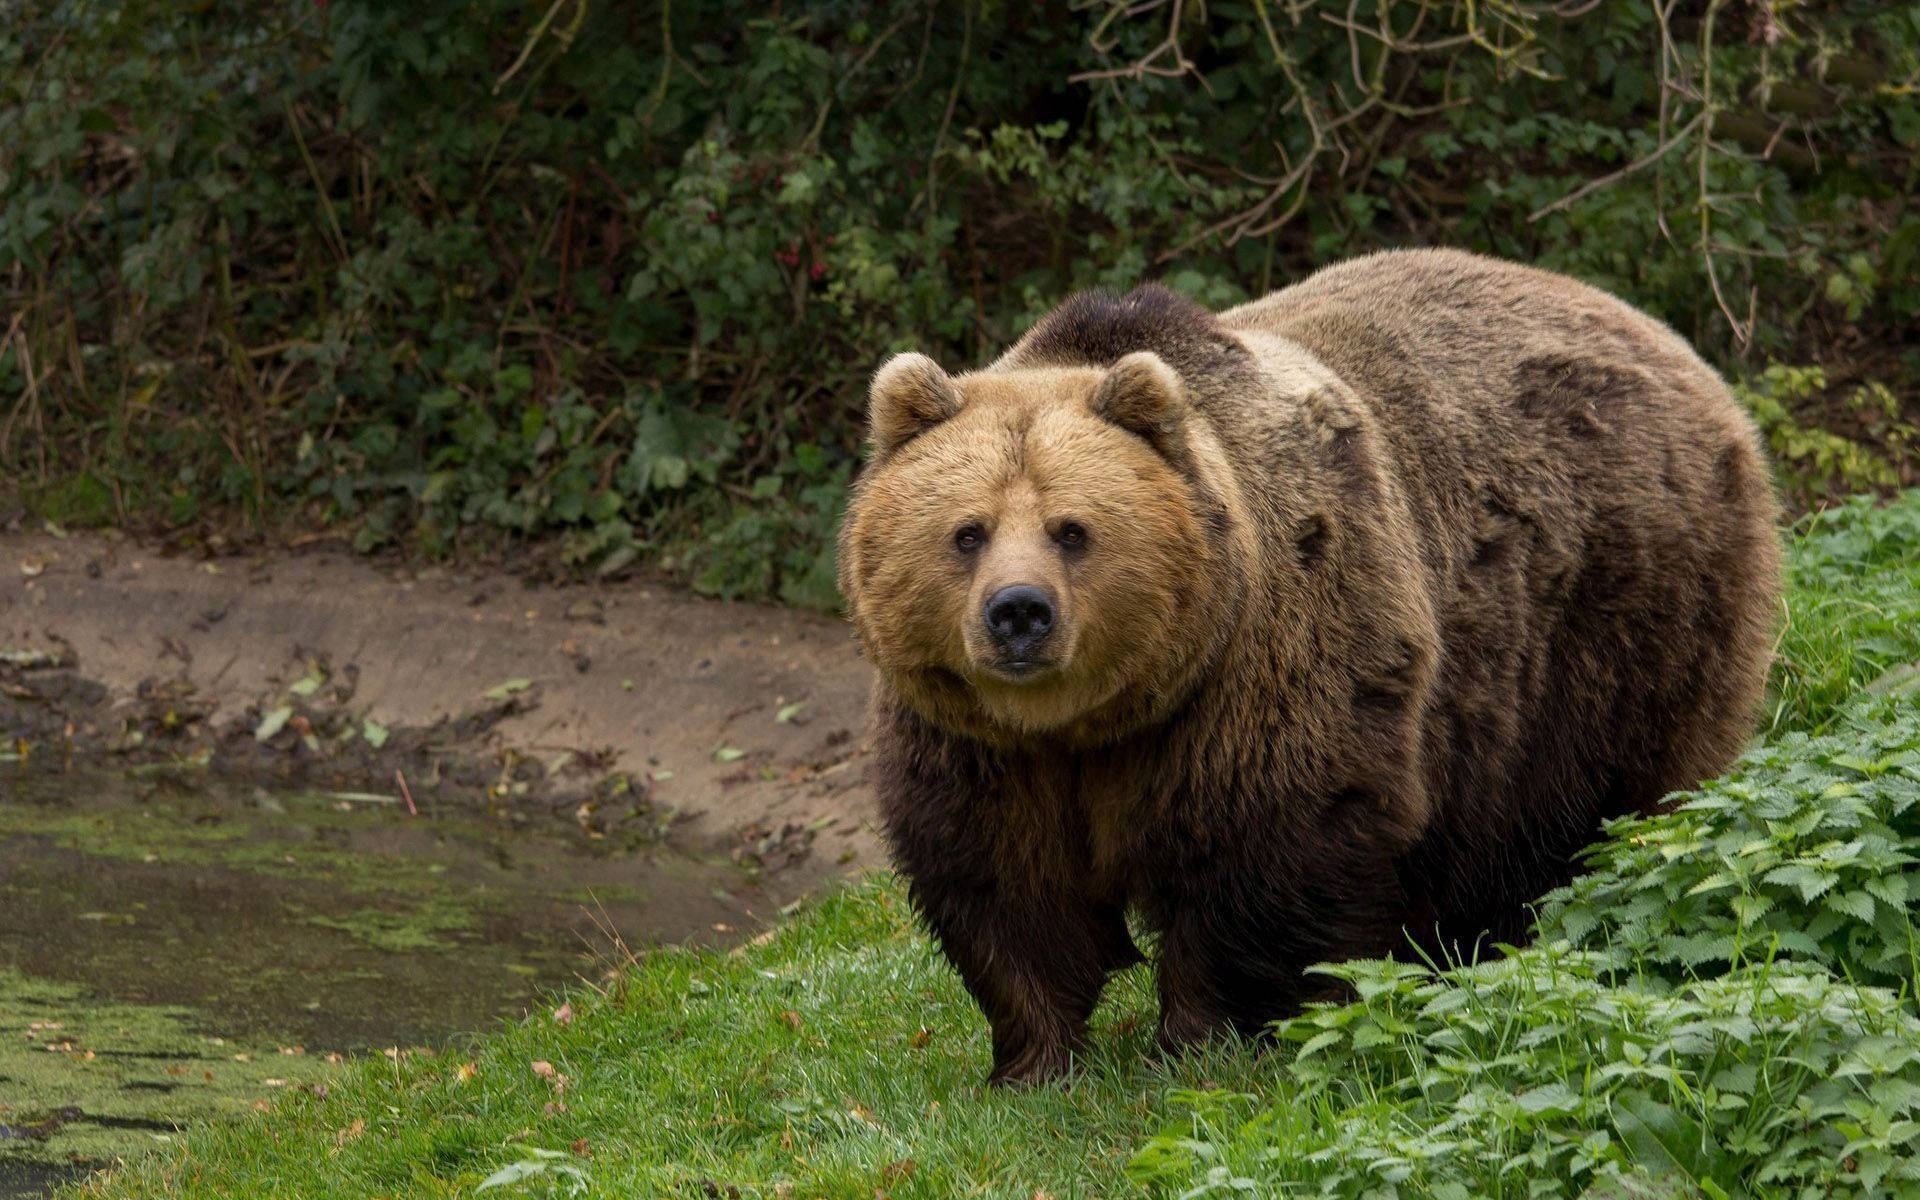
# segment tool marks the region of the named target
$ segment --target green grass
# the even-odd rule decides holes
[[[1920,855],[1920,716],[1900,666],[1920,660],[1920,492],[1886,509],[1855,506],[1811,520],[1795,537],[1791,590],[1766,744],[1669,815],[1617,825],[1584,879],[1549,900],[1543,941],[1501,960],[1440,971],[1404,964],[1344,965],[1361,999],[1304,1013],[1273,1047],[1224,1046],[1168,1064],[1149,1054],[1152,990],[1144,967],[1119,978],[1094,1021],[1092,1058],[1072,1086],[1009,1094],[979,1087],[989,1059],[983,1021],[922,934],[891,879],[866,880],[819,900],[763,941],[731,954],[674,950],[647,953],[600,988],[576,988],[565,1023],[548,1010],[476,1041],[470,1053],[415,1053],[351,1065],[324,1091],[284,1096],[272,1113],[195,1130],[184,1149],[156,1154],[91,1185],[94,1196],[689,1196],[811,1198],[1325,1194],[1349,1197],[1911,1195],[1920,1130],[1920,1050],[1906,889]]]
[[[1847,700],[1863,688],[1878,694],[1912,693],[1920,668],[1920,494],[1908,492],[1889,505],[1877,506],[1865,496],[1808,516],[1796,525],[1789,555],[1785,621],[1779,645],[1765,736],[1771,737],[1792,730],[1817,732],[1832,726]]]

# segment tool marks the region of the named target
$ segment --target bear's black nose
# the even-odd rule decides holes
[[[1043,589],[1030,585],[1016,585],[999,590],[987,600],[984,610],[985,623],[996,644],[1015,662],[1028,661],[1050,634],[1056,617],[1053,602]]]

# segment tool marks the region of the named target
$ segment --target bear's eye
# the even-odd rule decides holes
[[[1061,526],[1055,535],[1055,539],[1063,548],[1071,550],[1083,548],[1087,539],[1087,533],[1083,526],[1075,522],[1067,522]]]
[[[964,553],[972,553],[980,549],[985,543],[987,535],[983,527],[978,524],[970,523],[959,528],[954,535],[954,543],[957,549]]]

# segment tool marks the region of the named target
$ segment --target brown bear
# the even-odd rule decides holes
[[[1327,959],[1460,949],[1525,934],[1529,902],[1566,879],[1603,818],[1643,810],[1721,770],[1749,736],[1769,661],[1780,568],[1776,502],[1755,430],[1715,372],[1660,322],[1577,280],[1457,251],[1417,250],[1372,254],[1217,316],[1161,287],[1071,297],[987,369],[952,377],[919,353],[892,357],[871,383],[871,448],[840,537],[840,579],[860,641],[877,670],[872,735],[883,824],[914,903],[992,1024],[993,1081],[1039,1081],[1067,1070],[1109,973],[1140,960],[1126,921],[1130,911],[1157,935],[1160,1043],[1173,1048],[1221,1032],[1255,1033],[1323,990],[1302,969]]]

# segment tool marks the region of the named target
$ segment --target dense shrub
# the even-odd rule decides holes
[[[1734,771],[1657,817],[1617,822],[1592,855],[1591,872],[1548,898],[1538,942],[1507,957],[1440,968],[1404,963],[1353,963],[1325,969],[1356,989],[1354,1004],[1317,1006],[1279,1029],[1297,1047],[1284,1100],[1220,1092],[1184,1093],[1187,1118],[1147,1144],[1131,1166],[1135,1178],[1168,1195],[1267,1195],[1291,1188],[1331,1196],[1920,1196],[1920,1022],[1913,1011],[1920,951],[1909,910],[1920,860],[1920,711],[1910,701],[1855,708],[1843,732],[1815,739],[1796,733],[1750,753]]]
[[[1441,978],[1407,965],[1348,964],[1328,970],[1360,990],[1357,1003],[1311,1012],[1283,1029],[1299,1046],[1285,1103],[1270,1105],[1247,1093],[1185,1091],[1174,1098],[1190,1110],[1182,1125],[1152,1140],[1134,1159],[1129,1173],[1157,1195],[1192,1197],[1293,1195],[1450,1200],[1517,1197],[1691,1198],[1920,1195],[1920,1020],[1883,990],[1859,988],[1803,967],[1754,969],[1660,993],[1617,988],[1597,977],[1590,958],[1551,944],[1524,955],[1458,969]]]
[[[12,10],[0,49],[0,469],[44,515],[77,522],[156,517],[192,530],[207,512],[333,523],[365,548],[403,539],[437,551],[481,535],[561,534],[562,556],[587,567],[663,561],[711,591],[831,600],[823,547],[858,449],[858,393],[878,357],[911,343],[957,363],[979,362],[1068,289],[1161,277],[1213,304],[1260,292],[1324,262],[1383,245],[1445,241],[1567,269],[1655,310],[1740,376],[1801,496],[1913,479],[1920,214],[1914,208],[1920,26],[1907,6],[1750,0],[1521,5],[1509,0],[1239,0],[1035,5],[834,0],[753,10],[702,0],[652,4],[333,0],[52,0]]]

